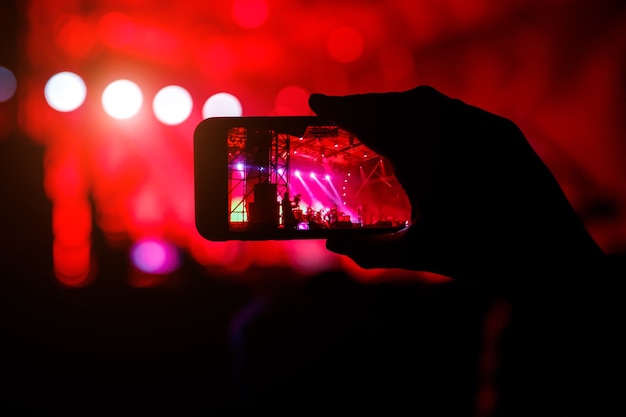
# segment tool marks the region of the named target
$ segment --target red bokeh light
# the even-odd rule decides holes
[[[352,62],[359,58],[363,54],[364,44],[363,39],[359,32],[352,28],[348,27],[340,27],[333,30],[330,34],[328,40],[328,52],[333,59],[341,63],[347,63]]]

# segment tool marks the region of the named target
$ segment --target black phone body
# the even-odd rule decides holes
[[[403,189],[395,177],[390,163],[366,147],[354,136],[324,119],[314,116],[256,116],[252,117],[216,117],[203,120],[196,128],[194,134],[194,180],[195,218],[197,230],[205,238],[212,241],[251,240],[322,239],[331,237],[388,233],[400,230],[409,223],[410,205]]]

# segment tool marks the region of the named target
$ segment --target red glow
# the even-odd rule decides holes
[[[119,12],[113,11],[103,15],[98,24],[98,30],[101,40],[104,44],[114,48],[122,48],[130,43],[135,32],[134,26],[131,20],[123,14]]]
[[[234,0],[232,12],[235,22],[244,28],[256,28],[264,24],[267,19],[269,11],[268,5],[265,0]]]
[[[275,104],[276,102],[275,115],[303,115],[312,114],[308,106],[308,98],[310,93],[300,86],[293,85],[282,88],[276,97]]]
[[[59,31],[56,38],[57,42],[62,49],[69,55],[76,58],[86,58],[96,45],[96,34],[93,25],[85,21],[78,16],[71,16],[63,25]]]
[[[328,51],[332,59],[342,63],[347,63],[352,62],[359,58],[363,52],[364,44],[361,34],[354,29],[349,27],[341,27],[332,31],[328,39]]]
[[[84,286],[90,283],[92,277],[91,264],[91,246],[89,242],[85,242],[84,244],[75,246],[66,246],[60,243],[55,239],[53,246],[53,260],[55,275],[62,284],[72,287],[77,287]]]
[[[414,72],[414,60],[411,49],[401,44],[393,44],[382,47],[379,54],[379,62],[381,73],[387,79],[391,81],[401,81],[410,77]]]
[[[624,18],[607,2],[560,1],[523,2],[464,1],[419,2],[403,0],[366,7],[358,3],[237,1],[229,2],[159,2],[110,0],[85,7],[82,2],[30,2],[25,11],[29,24],[24,46],[24,68],[19,82],[19,126],[31,139],[47,146],[45,188],[54,205],[57,269],[67,282],[86,276],[88,260],[84,243],[91,230],[87,196],[93,197],[96,223],[111,241],[161,236],[190,252],[194,259],[205,266],[235,273],[256,265],[280,264],[299,268],[308,261],[291,242],[249,244],[242,242],[215,243],[202,241],[194,227],[192,129],[203,119],[202,106],[209,98],[226,91],[239,101],[232,109],[249,115],[310,114],[307,103],[311,91],[338,95],[375,91],[399,91],[420,84],[432,84],[445,93],[515,120],[556,175],[577,209],[585,210],[600,194],[616,206],[617,216],[606,220],[591,212],[585,220],[604,249],[625,247],[626,219],[622,195],[626,195],[626,171],[622,156],[626,153],[622,112],[624,98],[622,61],[624,42],[620,24]],[[177,126],[164,126],[146,110],[121,124],[105,115],[99,98],[107,83],[123,77],[135,81],[144,94],[144,110],[163,86],[184,85],[195,103],[188,118]],[[67,70],[80,74],[88,87],[85,102],[73,112],[60,113],[46,106],[43,91],[45,83],[54,73]],[[343,258],[328,255],[322,245],[302,245],[312,251],[311,258],[330,268],[338,265],[368,279],[378,279],[379,272],[363,271]],[[70,272],[70,261],[74,256],[82,267]],[[223,102],[211,111],[225,110]]]

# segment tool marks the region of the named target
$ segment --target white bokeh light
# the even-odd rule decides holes
[[[161,122],[168,125],[176,125],[181,123],[187,119],[191,113],[193,102],[191,96],[187,90],[182,87],[174,85],[163,87],[155,96],[153,102],[153,110],[156,118]]]
[[[205,103],[203,107],[202,112],[204,118],[214,117],[231,116],[238,117],[242,115],[242,107],[240,102],[234,95],[223,92],[212,95]]]
[[[122,79],[113,82],[106,87],[102,95],[102,104],[105,111],[108,115],[116,119],[127,119],[135,115],[140,109],[142,105],[143,99],[142,93],[139,87],[132,81]]]
[[[86,87],[85,83],[81,77],[74,73],[65,71],[56,74],[49,79],[46,84],[44,90],[44,95],[47,102],[53,109],[62,112],[68,112],[76,109],[82,105],[86,97]]]

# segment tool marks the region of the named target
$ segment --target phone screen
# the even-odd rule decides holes
[[[228,160],[227,167],[228,230],[232,237],[240,233],[262,233],[279,238],[281,234],[290,238],[322,237],[340,231],[363,231],[380,232],[398,230],[406,226],[410,218],[410,205],[403,189],[394,175],[391,164],[383,157],[369,149],[351,134],[333,125],[308,125],[298,129],[251,126],[242,123],[229,128],[226,135]]]

